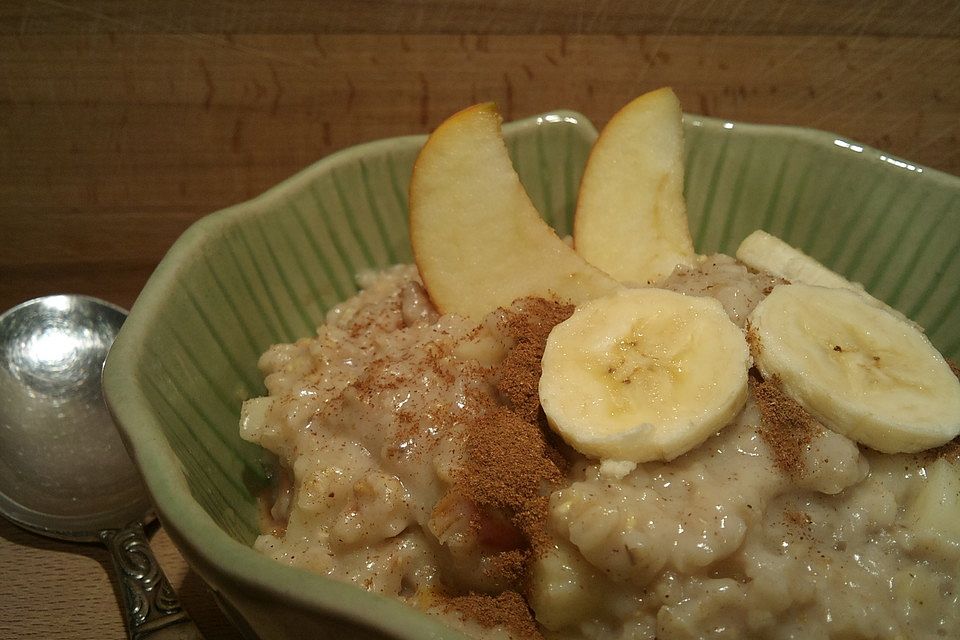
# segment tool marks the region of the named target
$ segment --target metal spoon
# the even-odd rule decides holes
[[[123,595],[128,634],[131,639],[201,638],[200,633],[180,605],[175,594],[156,562],[143,531],[143,523],[153,519],[149,497],[110,417],[101,395],[101,371],[106,356],[127,312],[109,303],[85,296],[61,295],[30,300],[0,315],[0,513],[14,523],[41,535],[70,541],[102,543],[110,550]]]

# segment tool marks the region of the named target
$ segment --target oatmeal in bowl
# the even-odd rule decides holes
[[[362,273],[360,293],[331,309],[314,336],[272,346],[258,360],[268,394],[244,402],[239,435],[276,455],[277,472],[254,549],[277,561],[403,601],[475,637],[585,639],[739,637],[935,638],[960,632],[955,580],[960,568],[960,472],[954,440],[960,431],[960,380],[915,323],[806,255],[762,231],[748,236],[735,256],[695,254],[686,221],[679,104],[668,89],[639,97],[614,117],[595,143],[580,186],[571,244],[561,240],[542,222],[512,169],[493,106],[479,105],[455,115],[434,133],[419,156],[410,185],[410,232],[415,264]]]

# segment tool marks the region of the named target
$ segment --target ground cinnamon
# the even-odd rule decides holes
[[[960,438],[957,438],[945,444],[935,448],[926,451],[922,453],[924,460],[928,462],[942,458],[951,461],[960,461]]]
[[[490,550],[485,570],[519,590],[526,588],[531,563],[549,543],[548,524],[548,494],[563,481],[564,458],[554,445],[542,415],[538,393],[540,362],[550,329],[571,315],[572,305],[530,297],[504,311],[497,328],[510,346],[503,361],[491,371],[498,398],[477,394],[474,400],[479,409],[466,423],[466,453],[464,466],[455,476],[451,490],[474,504],[478,514],[471,523],[479,541],[493,522],[501,539],[509,539],[499,522],[505,519],[520,538],[512,548]],[[528,607],[517,591],[505,591],[499,595],[473,594],[447,599],[446,607],[455,610],[485,626],[504,625],[521,638],[541,638]]]
[[[526,603],[521,595],[513,591],[506,591],[498,595],[476,594],[443,598],[441,608],[448,613],[457,612],[465,618],[476,622],[485,627],[504,627],[516,637],[526,640],[542,640],[543,636],[538,630]]]
[[[571,316],[574,310],[574,305],[540,298],[526,298],[516,304],[520,311],[506,310],[498,328],[513,344],[502,362],[494,368],[493,375],[497,389],[507,405],[523,419],[529,422],[536,422],[540,411],[538,389],[541,372],[541,360],[549,334],[553,327]]]
[[[765,380],[756,370],[752,370],[749,379],[750,388],[760,413],[761,423],[758,433],[770,449],[777,467],[792,478],[802,477],[806,474],[805,453],[810,443],[823,432],[823,427],[804,409],[795,401],[781,391],[778,377],[773,376]]]
[[[479,505],[521,512],[530,500],[538,496],[543,485],[557,483],[563,478],[559,471],[546,455],[547,442],[536,424],[523,420],[511,410],[491,403],[469,422],[467,436],[467,462],[462,470],[455,478],[455,484],[462,493]]]

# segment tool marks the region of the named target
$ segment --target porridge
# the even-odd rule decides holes
[[[558,238],[536,212],[511,164],[494,105],[477,105],[452,116],[431,135],[417,159],[410,185],[410,239],[416,264],[362,275],[360,293],[331,310],[314,337],[272,347],[259,359],[268,395],[243,404],[240,435],[277,455],[277,483],[256,549],[278,561],[408,603],[478,638],[597,640],[717,638],[935,638],[960,636],[960,379],[918,327],[817,261],[761,230],[750,235],[733,257],[695,255],[683,203],[682,113],[669,89],[641,96],[616,114],[601,133],[589,157],[577,200],[572,246]]]
[[[280,465],[267,525],[255,548],[277,560],[393,597],[440,616],[478,637],[574,639],[740,637],[775,638],[954,638],[960,630],[956,579],[960,574],[960,471],[955,444],[913,454],[881,454],[827,428],[782,392],[775,378],[750,370],[748,398],[729,425],[671,461],[635,462],[584,456],[557,437],[547,424],[537,394],[541,358],[551,329],[574,313],[571,305],[541,298],[522,299],[475,322],[435,311],[412,265],[363,275],[361,293],[330,311],[315,337],[273,347],[259,360],[269,395],[244,403],[240,434],[276,454]],[[715,255],[694,267],[680,268],[658,285],[693,296],[716,296],[734,323],[743,328],[752,310],[781,279],[750,270],[731,258]]]

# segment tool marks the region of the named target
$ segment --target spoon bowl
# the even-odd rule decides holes
[[[28,301],[0,315],[0,514],[24,528],[42,535],[70,541],[103,543],[110,551],[123,594],[128,633],[134,639],[151,633],[151,638],[197,638],[201,636],[182,608],[154,559],[141,525],[154,517],[150,498],[111,418],[101,395],[101,377],[104,360],[127,314],[123,309],[98,299],[77,295],[56,295]]]
[[[9,519],[36,533],[68,540],[95,542],[103,529],[122,527],[134,520],[151,517],[148,495],[101,398],[100,373],[103,361],[127,314],[121,308],[89,297],[60,295],[37,299],[18,305],[0,317],[0,510]]]

